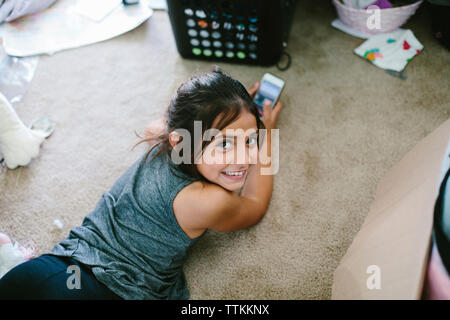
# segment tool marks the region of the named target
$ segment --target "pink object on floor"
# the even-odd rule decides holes
[[[30,246],[23,246],[18,243],[5,234],[0,232],[0,279],[8,272],[17,265],[29,260],[33,258],[35,253],[34,244],[31,242]]]
[[[32,241],[28,241],[26,245],[24,246],[20,245],[10,238],[10,237],[3,233],[0,233],[0,247],[1,247],[6,244],[13,244],[22,254],[25,261],[27,261],[35,257],[35,253],[36,251],[34,243]]]
[[[438,251],[437,246],[433,244],[432,252],[427,271],[425,279],[423,295],[423,299],[428,300],[450,300],[450,277],[442,261]]]

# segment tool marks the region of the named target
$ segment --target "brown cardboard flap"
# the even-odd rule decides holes
[[[378,186],[375,199],[361,228],[335,271],[332,292],[332,299],[420,299],[429,253],[433,219],[434,205],[437,197],[442,176],[442,166],[447,152],[450,139],[450,120],[448,120],[418,144],[396,165],[382,178]],[[378,279],[379,286],[375,284],[374,279]]]

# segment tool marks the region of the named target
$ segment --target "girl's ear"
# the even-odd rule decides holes
[[[169,134],[169,142],[173,149],[182,139],[182,136],[175,131],[174,131]]]

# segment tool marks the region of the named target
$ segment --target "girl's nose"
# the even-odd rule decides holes
[[[253,147],[253,148],[248,149],[249,157],[249,164],[256,164],[258,159],[258,149],[257,147]]]
[[[250,148],[246,145],[242,146],[237,148],[235,163],[236,164],[246,164],[244,165],[252,164],[256,163],[257,155],[257,148]]]

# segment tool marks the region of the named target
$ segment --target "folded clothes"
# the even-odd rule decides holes
[[[369,61],[373,64],[385,70],[392,70],[397,72],[401,72],[412,58],[423,50],[423,46],[415,37],[411,30],[399,29],[392,32],[373,35],[361,45],[354,50],[354,53]]]

